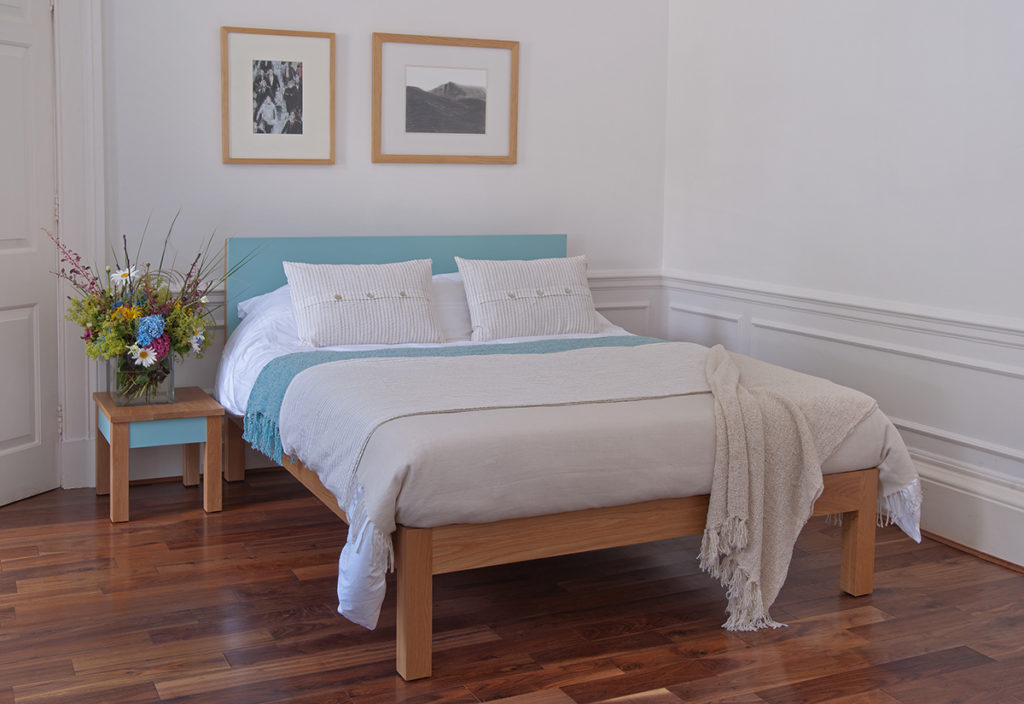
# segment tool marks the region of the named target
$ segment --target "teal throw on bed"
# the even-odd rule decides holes
[[[606,337],[559,339],[503,344],[487,344],[416,348],[391,348],[346,352],[325,350],[293,353],[276,358],[266,365],[260,373],[248,399],[244,423],[243,437],[258,451],[280,463],[283,453],[279,428],[280,409],[287,389],[295,375],[311,367],[327,363],[351,359],[400,357],[447,357],[501,354],[529,354],[552,353],[595,347],[630,347],[665,342],[661,339],[638,336],[608,336]]]

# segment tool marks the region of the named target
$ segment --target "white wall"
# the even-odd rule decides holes
[[[667,105],[664,265],[667,335],[729,346],[784,365],[825,376],[873,394],[897,424],[917,460],[925,488],[924,528],[964,544],[1024,565],[1024,278],[1019,274],[1024,255],[1024,92],[1017,89],[1024,60],[1024,4],[1011,0],[902,0],[776,0],[768,3],[680,0],[671,3]]]
[[[169,3],[150,0],[107,0],[104,4],[107,98],[108,225],[113,237],[137,235],[152,212],[157,234],[179,207],[183,249],[190,252],[214,227],[222,235],[460,234],[567,232],[572,251],[588,253],[592,269],[651,270],[660,267],[667,0],[595,4],[586,0],[477,2],[473,0],[339,2],[332,0],[211,2],[194,0]],[[372,164],[370,160],[371,33],[375,31],[518,40],[521,44],[518,164],[513,166]],[[221,163],[221,102],[219,28],[224,25],[330,31],[337,33],[337,164],[328,166],[228,165]]]
[[[765,2],[681,0],[671,3],[664,267],[984,314],[1024,318],[1024,278],[1019,274],[1024,255],[1024,129],[1024,91],[1019,90],[1024,53],[1024,5],[1016,0],[846,0],[839,2],[784,0]]]

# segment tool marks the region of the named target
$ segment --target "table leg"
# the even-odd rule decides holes
[[[95,473],[96,495],[106,495],[110,493],[110,447],[108,442],[104,435],[97,428],[95,444]]]
[[[204,508],[206,512],[219,512],[222,508],[222,435],[223,429],[222,422],[223,416],[208,416],[207,421],[207,429],[204,458],[204,474],[203,478],[204,496]]]
[[[108,467],[109,471],[110,513],[110,522],[125,522],[129,520],[129,433],[130,429],[128,423],[111,423],[111,437]]]
[[[200,482],[200,443],[188,443],[182,445],[182,481],[184,486],[198,486]]]

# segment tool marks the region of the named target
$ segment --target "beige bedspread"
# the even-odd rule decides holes
[[[422,368],[406,361],[362,360],[338,363],[349,372],[339,375],[313,369],[296,376],[286,395],[280,418],[284,450],[308,465],[339,498],[353,524],[340,560],[339,610],[352,620],[371,628],[376,624],[390,553],[389,535],[397,522],[416,527],[483,522],[710,492],[716,445],[714,402],[703,370],[708,348],[681,343],[665,343],[628,349],[630,353],[647,350],[647,361],[638,365],[634,355],[626,367],[645,370],[638,388],[634,378],[609,379],[608,357],[591,369],[574,361],[575,397],[555,390],[558,371],[530,391],[521,382],[504,391],[489,391],[483,400],[462,396],[458,402],[429,403],[446,412],[397,413],[392,420],[368,422],[371,432],[358,450],[358,472],[346,472],[336,455],[339,418],[328,410],[330,399],[345,395],[363,404],[383,395],[381,384],[406,390],[419,384],[434,360],[424,360]],[[880,466],[884,493],[900,492],[917,478],[896,431],[882,414],[874,410],[859,423],[823,467],[826,472]],[[483,360],[476,373],[508,377],[508,363],[531,364],[522,354],[515,361],[504,356]],[[389,365],[401,370],[397,378],[384,371]],[[655,365],[653,355],[666,358]]]

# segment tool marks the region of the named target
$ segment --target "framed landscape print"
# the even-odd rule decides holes
[[[222,157],[224,163],[333,164],[335,159],[334,134],[334,91],[335,35],[331,33],[228,27],[221,27],[222,95]]]
[[[373,162],[516,164],[519,42],[507,41],[375,33],[373,37],[372,158]]]

